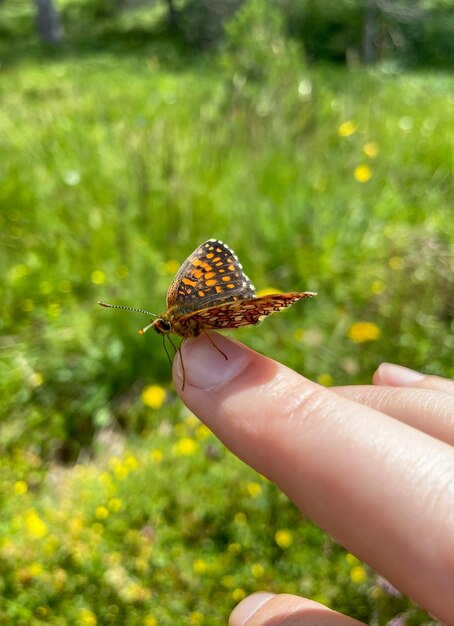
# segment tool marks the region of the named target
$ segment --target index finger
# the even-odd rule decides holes
[[[205,336],[189,342],[182,348],[186,379],[183,392],[180,358],[175,359],[174,372],[175,382],[183,400],[236,455],[280,486],[301,510],[328,532],[340,543],[365,561],[422,606],[445,621],[454,620],[451,598],[454,581],[454,489],[454,453],[448,445],[370,408],[341,397],[235,342],[219,335],[212,335],[217,346],[227,355],[227,361]]]

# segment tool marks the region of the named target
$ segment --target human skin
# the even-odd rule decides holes
[[[303,513],[331,535],[337,541],[439,620],[454,625],[454,433],[454,383],[442,378],[423,375],[398,366],[382,364],[374,374],[373,385],[326,388],[224,336],[212,334],[212,338],[228,359],[219,352],[204,335],[183,345],[182,352],[186,377],[183,389],[181,361],[178,355],[174,362],[174,381],[183,401],[235,455],[279,486]],[[245,599],[230,615],[230,626],[269,626],[309,624],[354,624],[359,622],[307,599],[285,594],[258,593]]]

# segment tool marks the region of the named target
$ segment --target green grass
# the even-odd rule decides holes
[[[234,336],[313,378],[336,384],[368,382],[374,367],[384,359],[452,377],[454,269],[452,76],[447,75],[307,69],[291,56],[269,61],[269,75],[254,83],[242,58],[171,64],[155,50],[131,55],[96,54],[37,62],[30,60],[5,69],[0,87],[0,262],[3,274],[0,367],[3,496],[0,552],[3,586],[0,613],[3,624],[90,623],[91,610],[101,624],[134,624],[221,623],[240,595],[262,588],[308,594],[367,622],[377,610],[380,625],[401,611],[409,611],[408,623],[430,623],[402,598],[391,598],[368,572],[307,521],[300,526],[297,513],[285,499],[209,438],[199,441],[192,421],[188,427],[170,382],[170,369],[157,335],[136,336],[146,317],[98,309],[97,299],[162,311],[174,267],[208,237],[218,237],[233,247],[257,288],[317,290],[319,297]],[[111,455],[126,463],[123,450],[110,452],[98,441],[113,428],[127,434],[126,451],[138,462],[124,478],[116,478]],[[166,404],[155,410],[143,405],[141,389],[154,383],[168,390]],[[371,322],[378,337],[364,343],[353,342],[348,330],[361,321]],[[274,534],[288,528],[294,541],[291,550],[278,547]],[[357,165],[368,165],[373,177],[361,184],[353,175]],[[74,461],[81,453],[84,464],[59,470],[55,460]],[[177,445],[183,438],[197,443],[186,457]],[[352,120],[352,135],[339,136],[339,126]],[[365,156],[364,145],[377,143],[377,157]],[[150,448],[162,450],[162,464],[150,459]],[[112,498],[122,502],[118,512],[108,508]],[[249,483],[258,483],[257,495],[250,494]]]

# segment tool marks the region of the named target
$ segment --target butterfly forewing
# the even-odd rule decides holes
[[[183,264],[170,285],[167,296],[167,304],[168,310],[176,306],[181,316],[189,313],[215,306],[225,302],[245,300],[254,297],[255,289],[245,274],[239,261],[234,252],[221,241],[212,239],[199,246],[188,258]]]
[[[185,319],[196,319],[205,329],[221,329],[236,328],[256,324],[268,315],[286,308],[290,306],[301,299],[316,296],[311,292],[288,292],[290,293],[275,294],[223,303],[190,313],[182,318]]]

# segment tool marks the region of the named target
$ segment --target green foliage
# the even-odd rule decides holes
[[[111,434],[98,449],[97,464],[78,465],[69,471],[54,470],[47,476],[52,488],[46,487],[37,458],[17,458],[15,468],[0,465],[3,493],[7,498],[2,514],[0,618],[4,626],[28,626],[73,624],[91,625],[100,624],[126,626],[223,623],[235,604],[246,594],[265,588],[277,592],[303,593],[363,620],[385,625],[390,617],[399,613],[414,624],[428,623],[425,615],[368,570],[354,556],[339,548],[332,540],[306,520],[301,520],[298,512],[277,489],[233,458],[193,416],[176,415],[174,405],[165,407],[153,427],[153,434],[133,443],[133,449],[122,449],[120,441]],[[20,468],[35,463],[35,489],[40,488],[40,498],[30,491],[30,473],[20,477]]]
[[[394,61],[407,66],[453,66],[454,54],[452,33],[454,14],[454,4],[453,0],[430,1],[400,0],[393,3],[373,2],[374,27],[373,44],[377,50],[377,60]],[[331,61],[343,63],[350,58],[362,58],[366,0],[281,0],[280,4],[287,21],[289,31],[298,41],[303,42],[309,61]]]
[[[0,88],[0,141],[5,158],[0,161],[1,302],[0,399],[2,510],[0,622],[13,625],[84,623],[139,624],[172,624],[185,615],[190,623],[219,623],[242,594],[261,588],[308,594],[361,619],[383,623],[401,611],[414,624],[427,624],[429,619],[398,597],[308,522],[303,523],[281,494],[234,460],[184,413],[170,387],[170,368],[157,335],[137,336],[136,330],[147,322],[146,317],[98,308],[99,299],[162,312],[170,279],[189,252],[210,236],[231,244],[257,288],[315,290],[319,296],[265,322],[260,328],[237,331],[236,338],[325,384],[367,383],[375,366],[384,359],[452,377],[453,328],[452,113],[452,77],[443,75],[308,69],[297,47],[285,40],[279,14],[266,21],[262,2],[254,0],[243,7],[227,28],[227,43],[220,59],[167,66],[168,48],[149,48],[134,55],[93,54],[6,66]],[[64,469],[54,462],[89,458],[95,461]],[[246,39],[256,20],[257,37]],[[102,444],[112,430],[122,434]]]

